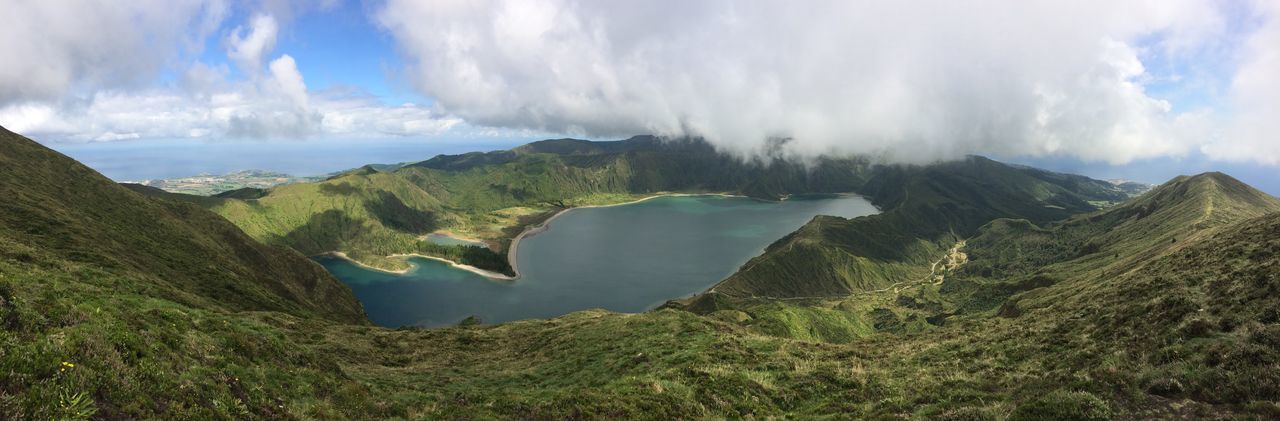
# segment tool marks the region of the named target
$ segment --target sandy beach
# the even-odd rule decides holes
[[[396,270],[392,270],[375,267],[368,265],[351,258],[343,252],[335,251],[330,251],[315,255],[314,257],[324,256],[338,258],[342,259],[361,267],[365,269],[381,272],[395,274],[406,274],[410,269]]]
[[[510,276],[500,273],[481,269],[474,266],[459,263],[446,259],[438,257],[419,254],[394,254],[387,257],[417,257],[440,261],[449,264],[451,267],[467,271],[493,279],[499,280],[512,281],[518,278],[518,276]]]
[[[499,273],[482,269],[469,265],[458,263],[447,259],[419,254],[394,254],[386,257],[399,257],[403,258],[412,257],[419,257],[443,262],[449,264],[451,267],[471,272],[492,279],[508,281],[515,280],[516,278]],[[328,256],[342,259],[352,263],[365,269],[386,273],[403,275],[412,269],[392,270],[375,267],[368,265],[351,258],[342,252],[332,251],[330,252],[322,253],[316,256]]]

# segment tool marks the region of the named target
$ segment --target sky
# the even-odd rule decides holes
[[[1158,183],[1175,175],[1220,170],[1279,195],[1280,139],[1280,0],[1083,0],[1071,2],[1026,0],[813,1],[801,2],[730,0],[679,1],[497,0],[133,0],[0,0],[0,124],[81,160],[115,179],[146,179],[253,168],[314,175],[374,162],[415,161],[440,153],[497,149],[551,136],[614,140],[638,134],[703,137],[725,152],[746,158],[780,154],[802,159],[828,154],[863,154],[887,162],[920,164],[975,154],[1056,170]]]

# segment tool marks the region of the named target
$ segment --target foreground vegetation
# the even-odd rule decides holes
[[[947,260],[939,272],[888,288],[859,289],[834,297],[778,299],[722,294],[689,311],[670,308],[636,315],[587,310],[555,319],[436,329],[387,329],[366,325],[348,291],[296,253],[262,247],[200,208],[153,199],[116,186],[81,165],[8,132],[0,132],[0,195],[0,362],[0,412],[14,418],[414,418],[821,417],[965,419],[1074,419],[1280,416],[1280,216],[1277,201],[1219,173],[1179,179],[1125,204],[1042,224],[1023,219],[999,219],[974,229],[959,248],[968,258]]]

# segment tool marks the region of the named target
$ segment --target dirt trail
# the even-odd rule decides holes
[[[948,250],[947,254],[932,264],[929,275],[916,281],[902,281],[881,289],[863,292],[867,293],[880,293],[892,290],[896,294],[907,289],[925,284],[940,285],[944,282],[946,274],[958,268],[968,261],[967,254],[962,251],[966,244],[966,240],[961,240]],[[758,296],[754,295],[742,298],[778,300],[800,300],[845,298],[850,295],[807,296],[803,297],[782,297]],[[717,293],[713,288],[706,293]],[[939,264],[942,268],[939,272]]]
[[[931,266],[929,275],[917,281],[905,281],[899,282],[882,289],[869,291],[873,293],[887,292],[891,290],[896,294],[903,290],[928,283],[936,286],[941,285],[944,281],[947,273],[956,269],[967,262],[967,255],[960,250],[966,245],[966,240],[960,240],[941,258],[933,263]],[[939,265],[943,267],[939,272]]]

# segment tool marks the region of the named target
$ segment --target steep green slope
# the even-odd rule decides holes
[[[223,191],[212,195],[214,197],[218,198],[241,199],[255,199],[260,198],[266,194],[266,190],[262,188],[245,187],[236,189]]]
[[[1273,367],[1280,355],[1272,341],[1278,327],[1276,292],[1280,285],[1280,201],[1220,173],[1210,173],[1192,177],[1180,177],[1127,204],[1094,214],[1081,216],[1041,229],[1022,221],[996,221],[967,243],[971,262],[951,276],[940,289],[943,299],[961,302],[969,309],[998,308],[999,317],[1010,319],[971,347],[1008,349],[1043,362],[1043,369],[1049,374],[1104,393],[1129,393],[1158,401],[1241,405],[1275,415],[1280,394],[1280,379]]]
[[[437,199],[396,175],[374,172],[355,172],[333,177],[320,183],[299,183],[271,189],[265,196],[250,200],[226,200],[211,208],[235,223],[256,239],[271,244],[291,247],[305,254],[312,255],[330,251],[346,251],[356,260],[373,261],[394,253],[415,251],[418,236],[437,229],[440,224],[441,204]]]
[[[348,289],[313,262],[294,251],[261,245],[215,214],[186,203],[152,199],[128,190],[74,161],[0,127],[0,374],[0,419],[82,419],[90,415],[103,418],[170,417],[240,417],[243,411],[268,416],[287,413],[264,400],[250,411],[242,400],[247,394],[262,395],[241,384],[241,380],[267,385],[278,398],[309,397],[319,393],[340,395],[346,381],[324,354],[282,344],[278,329],[255,320],[260,317],[319,323],[367,324],[362,307]]]
[[[999,220],[984,228],[981,234],[967,243],[970,260],[969,271],[989,276],[1007,277],[1041,271],[1047,263],[1072,259],[1077,263],[1068,269],[1077,273],[1088,271],[1114,272],[1130,262],[1122,261],[1121,256],[1136,262],[1151,258],[1153,253],[1161,253],[1208,233],[1207,229],[1280,210],[1280,201],[1221,173],[1207,173],[1193,177],[1178,177],[1138,198],[1102,212],[1080,215],[1042,229],[1025,220]]]
[[[293,251],[260,245],[223,219],[190,204],[149,199],[116,184],[76,162],[7,130],[0,129],[0,208],[0,229],[14,242],[60,255],[65,259],[106,269],[147,274],[156,282],[147,287],[166,298],[191,305],[238,310],[275,310],[301,315],[321,315],[343,321],[363,321],[363,310],[348,289],[317,265]]]
[[[889,288],[895,284],[928,277],[933,263],[943,256],[958,241],[975,233],[978,228],[996,218],[1014,217],[1046,222],[1095,209],[1091,202],[1111,202],[1123,200],[1126,196],[1108,183],[1081,177],[1007,165],[979,157],[971,157],[965,160],[920,167],[890,167],[879,170],[861,190],[885,211],[879,214],[851,219],[820,216],[792,234],[770,245],[764,254],[751,260],[736,273],[713,288],[712,293],[727,297],[827,297],[847,295],[852,292]]]

